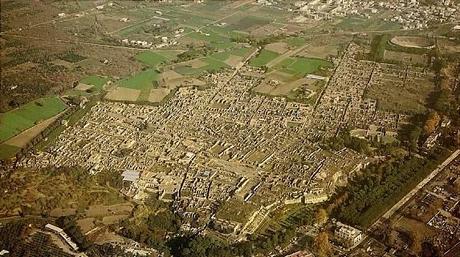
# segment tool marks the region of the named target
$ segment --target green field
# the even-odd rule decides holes
[[[169,51],[165,50],[167,51],[145,51],[140,53],[135,56],[135,59],[153,68],[157,68],[160,64],[165,63],[165,62],[176,58],[178,53],[180,52],[176,51]]]
[[[46,97],[26,104],[17,109],[16,109],[0,115],[0,141],[4,141],[37,124],[39,121],[50,118],[61,112],[66,109],[67,106],[65,104],[60,98],[56,97]]]
[[[272,60],[279,56],[279,54],[268,50],[263,49],[258,56],[252,59],[251,60],[249,64],[252,66],[257,67],[261,67],[265,65],[271,61]]]
[[[160,64],[169,59],[164,56],[159,54],[152,51],[144,51],[135,56],[135,59],[149,66],[154,68],[158,66]]]
[[[310,58],[297,57],[295,58],[290,58],[286,59],[276,66],[277,69],[281,71],[286,72],[291,74],[305,76],[303,75],[314,73],[322,68],[332,67],[332,63],[325,60],[320,59]]]
[[[103,86],[109,79],[105,77],[93,75],[82,79],[80,82],[81,83],[89,85],[93,85],[95,89],[101,90]]]
[[[157,81],[159,78],[159,72],[153,69],[150,69],[143,71],[133,75],[127,78],[120,81],[119,84],[120,86],[133,89],[138,89],[140,90],[148,88],[152,88],[154,85],[154,81]]]

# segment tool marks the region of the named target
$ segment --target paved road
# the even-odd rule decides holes
[[[369,230],[372,230],[382,219],[389,219],[397,211],[403,206],[421,189],[426,185],[435,177],[446,167],[454,160],[460,155],[460,148],[453,153],[441,164],[434,170],[423,180],[413,189],[407,194],[398,202],[390,209],[385,213],[383,214],[381,218],[376,221],[373,225],[369,227]]]

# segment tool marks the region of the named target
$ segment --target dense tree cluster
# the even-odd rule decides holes
[[[362,153],[366,154],[370,152],[369,144],[367,140],[362,139],[350,136],[350,132],[347,130],[343,130],[345,131],[340,132],[338,136],[330,138],[325,141],[325,147],[328,148],[335,150],[339,150],[345,147],[352,149],[360,153]]]
[[[188,45],[188,50],[177,55],[177,59],[174,61],[177,63],[188,61],[196,58],[201,56],[205,56],[210,54],[216,50],[212,47],[208,45],[206,45],[198,47],[192,45]]]
[[[85,250],[90,247],[91,244],[84,235],[81,231],[79,226],[77,224],[74,216],[65,216],[58,218],[56,221],[57,225],[64,230],[81,249]]]

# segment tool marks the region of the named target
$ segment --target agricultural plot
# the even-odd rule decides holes
[[[220,24],[209,26],[207,28],[208,31],[211,31],[219,34],[222,36],[229,38],[238,38],[247,36],[249,34],[246,32],[233,30],[229,25],[220,23]]]
[[[260,27],[270,23],[270,19],[254,16],[245,16],[231,24],[229,27],[235,30],[242,31],[250,32],[251,29],[254,29],[254,27]]]
[[[44,120],[56,115],[66,109],[67,107],[61,99],[57,97],[47,97],[29,103],[24,105],[17,109],[16,109],[0,115],[0,141],[4,141],[14,136]]]
[[[290,58],[286,59],[276,66],[275,68],[281,71],[295,75],[299,76],[303,76],[307,74],[312,74],[323,68],[329,68],[333,66],[332,63],[325,60],[319,59],[309,58],[298,57],[294,58]]]
[[[168,70],[163,72],[162,72],[160,76],[160,81],[164,82],[168,82],[174,80],[180,79],[184,77],[180,74],[172,70]]]
[[[254,51],[254,48],[250,48],[240,47],[241,48],[237,48],[230,50],[231,54],[238,56],[245,57],[249,55],[250,53]]]
[[[299,37],[295,38],[291,38],[287,40],[288,44],[293,45],[304,45],[308,43],[308,47],[304,48],[301,52],[296,55],[302,57],[310,58],[327,59],[334,56],[338,56],[340,50],[344,48],[350,41],[352,37],[346,36],[336,36],[332,41],[329,37],[325,37],[319,36],[321,37],[310,38],[312,39],[299,38]]]
[[[289,47],[299,47],[305,45],[307,41],[304,37],[290,37],[285,40]]]
[[[201,74],[206,71],[210,72],[214,72],[220,70],[220,69],[229,67],[228,65],[221,61],[217,59],[215,59],[211,57],[205,57],[205,58],[193,60],[192,62],[187,62],[189,63],[179,65],[174,68],[174,71],[182,75],[197,75]]]
[[[80,79],[80,84],[82,84],[90,86],[91,89],[102,90],[104,85],[109,81],[109,79],[105,77],[99,76],[93,75],[95,76],[90,76],[82,79],[81,81]]]
[[[289,49],[289,45],[287,43],[283,42],[275,42],[277,43],[272,43],[265,46],[265,49],[279,54],[282,54],[288,51]]]
[[[393,30],[400,29],[400,25],[394,22],[385,21],[381,19],[377,18],[369,19],[358,17],[348,17],[343,19],[340,23],[336,25],[336,29],[347,31],[354,31],[377,30]]]
[[[268,35],[278,35],[282,33],[281,29],[285,27],[285,25],[283,24],[275,23],[271,23],[263,26],[257,27],[253,27],[250,31],[250,35],[256,38],[264,38]]]
[[[203,17],[192,13],[177,9],[173,10],[172,10],[165,15],[163,15],[172,21],[173,21],[183,26],[189,27],[196,28],[202,27],[209,24],[213,22],[214,20],[208,17]]]
[[[148,101],[150,91],[158,86],[158,82],[160,78],[160,73],[156,70],[152,69],[148,69],[133,75],[118,82],[117,87],[108,92],[105,98],[109,100],[118,101],[136,102],[137,101]]]
[[[149,89],[154,87],[154,81],[157,81],[159,77],[159,72],[153,69],[148,69],[146,70],[141,72],[133,75],[132,76],[122,80],[119,82],[119,86],[127,88],[140,90],[145,89]]]
[[[274,52],[263,49],[259,54],[258,56],[250,60],[249,64],[252,66],[257,67],[261,67],[265,65],[274,59],[279,56],[279,54]]]
[[[220,34],[208,29],[204,29],[203,31],[197,32],[193,32],[187,35],[187,37],[191,39],[196,40],[199,42],[205,42],[211,46],[212,47],[219,49],[227,49],[235,46],[236,44],[235,43],[231,41],[229,37],[223,36]]]
[[[166,34],[171,33],[174,28],[163,25],[164,21],[159,19],[150,20],[133,24],[131,26],[127,26],[116,32],[117,35],[122,38],[127,38],[131,40],[145,40],[152,41],[152,37],[159,34],[157,33]]]
[[[135,56],[135,59],[153,68],[157,68],[159,65],[164,63],[175,58],[179,52],[177,51],[144,51]]]
[[[221,61],[225,61],[229,59],[232,55],[234,56],[245,57],[249,55],[250,53],[254,51],[254,48],[251,48],[242,47],[238,48],[235,48],[225,51],[215,53],[208,56]]]
[[[239,56],[231,55],[225,60],[225,63],[230,66],[235,67],[242,62],[244,58]]]
[[[221,52],[215,53],[209,56],[210,58],[221,61],[228,65],[232,67],[234,67],[237,65],[250,53],[252,49],[250,48],[238,48],[232,50]]]
[[[25,130],[19,134],[11,138],[4,142],[6,144],[17,147],[22,148],[26,146],[30,141],[36,137],[43,131],[59,118],[63,113],[61,113],[45,120],[34,126],[30,128]]]
[[[168,88],[155,88],[157,89],[152,89],[149,94],[148,101],[152,103],[160,103],[164,98],[170,94],[171,90]]]
[[[105,97],[106,99],[116,101],[124,101],[133,102],[137,101],[141,93],[141,90],[128,88],[120,87],[118,87],[113,90],[107,93]]]

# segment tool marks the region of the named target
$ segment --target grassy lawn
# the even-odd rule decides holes
[[[249,64],[252,66],[257,67],[261,67],[265,65],[271,61],[272,60],[279,56],[279,54],[274,52],[270,51],[264,49],[264,50],[261,51],[259,55],[251,60]]]
[[[153,82],[158,80],[159,76],[159,72],[153,69],[149,69],[144,71],[143,71],[136,74],[132,76],[122,80],[119,84],[120,86],[133,89],[137,89],[141,90],[145,88],[151,88],[155,85],[154,84]]]
[[[0,141],[6,140],[33,126],[37,123],[42,120],[47,119],[61,112],[67,108],[67,107],[61,99],[57,97],[45,97],[26,104],[17,109],[8,112],[0,115]]]
[[[82,79],[80,82],[81,83],[89,85],[93,85],[95,89],[101,90],[103,86],[109,79],[105,77],[94,75]]]
[[[307,58],[290,58],[286,59],[275,67],[280,70],[291,74],[304,76],[304,75],[313,73],[317,71],[323,67],[332,67],[332,63],[325,60],[312,58]]]
[[[20,148],[18,147],[6,144],[0,144],[0,160],[2,160],[10,158],[16,155],[17,152],[19,152]]]

